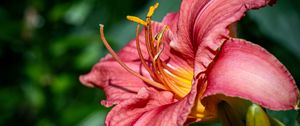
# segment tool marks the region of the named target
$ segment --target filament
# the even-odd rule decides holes
[[[104,25],[100,24],[100,33],[101,39],[103,42],[105,46],[108,50],[114,59],[126,70],[133,75],[134,75],[139,78],[151,85],[158,88],[165,90],[167,89],[159,83],[151,80],[141,75],[130,68],[125,64],[120,59],[110,46],[105,38],[104,31]]]

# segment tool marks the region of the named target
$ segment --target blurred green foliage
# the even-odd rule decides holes
[[[116,0],[118,1],[104,0],[67,0],[63,1],[53,0],[26,0],[22,1],[14,0],[4,0],[0,6],[0,66],[1,72],[0,81],[1,85],[0,92],[0,125],[10,126],[15,125],[49,126],[60,125],[97,126],[103,125],[104,118],[109,109],[104,107],[99,104],[100,100],[105,98],[104,94],[101,90],[88,88],[81,85],[78,79],[79,75],[88,72],[92,66],[107,52],[99,41],[99,32],[98,23],[104,24],[107,38],[116,50],[120,49],[125,43],[134,38],[135,30],[134,31],[135,24],[125,20],[126,15],[133,15],[144,16],[149,5],[156,1]],[[296,0],[279,1],[274,7],[269,7],[259,10],[249,12],[239,23],[239,36],[246,39],[259,44],[264,47],[276,56],[290,71],[299,85],[300,81],[300,10],[298,6],[300,2]],[[173,12],[179,9],[180,0],[160,0],[160,6],[154,18],[155,20],[160,21],[167,12]],[[267,110],[269,114],[288,125],[297,125],[296,120],[298,113],[297,111],[287,111],[277,112]]]

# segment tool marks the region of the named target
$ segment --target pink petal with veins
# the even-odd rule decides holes
[[[231,24],[239,20],[244,14],[244,12],[250,9],[256,9],[266,5],[274,3],[274,0],[183,0],[180,9],[178,20],[176,36],[175,37],[171,44],[172,48],[183,54],[182,56],[191,66],[195,66],[195,72],[196,74],[205,70],[214,57],[216,49],[222,44],[224,40],[223,36],[228,36],[229,34],[227,27]]]
[[[86,85],[91,85],[99,88],[103,88],[104,91],[107,97],[105,101],[101,101],[102,104],[107,107],[117,104],[125,100],[127,100],[133,97],[135,97],[136,93],[143,87],[147,87],[147,86],[143,81],[127,72],[124,68],[120,66],[117,62],[113,61],[101,61],[101,62],[95,65],[90,73],[80,76],[80,82]],[[139,70],[140,63],[136,62],[127,62],[127,65],[133,69],[137,71]]]
[[[218,94],[223,94],[229,96],[244,98],[261,105],[264,107],[275,110],[280,110],[295,109],[297,104],[298,91],[294,80],[290,74],[284,66],[272,55],[260,46],[250,43],[244,40],[234,39],[226,41],[218,55],[216,61],[212,66],[210,71],[208,73],[208,85],[204,97],[211,95]]]
[[[116,126],[114,125],[123,126],[143,126],[141,125],[150,126],[180,126],[184,125],[193,106],[197,93],[197,88],[198,84],[194,82],[191,92],[187,96],[182,99],[178,101],[173,98],[173,94],[167,91],[163,91],[159,92],[153,89],[146,88],[142,88],[139,92],[137,96],[133,98],[120,103],[111,110],[107,116],[105,124],[108,126]]]
[[[123,102],[122,102],[114,107],[108,114],[106,118],[105,124],[108,126],[114,126],[118,125],[123,126],[132,126],[137,120],[144,113],[154,108],[174,102],[173,96],[172,93],[165,91],[167,92],[159,92],[152,88],[141,88],[136,96]]]

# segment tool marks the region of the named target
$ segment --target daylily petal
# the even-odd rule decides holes
[[[212,64],[211,68],[208,72],[208,83],[206,91],[204,97],[211,95],[218,94],[223,94],[227,96],[239,97],[242,98],[247,99],[264,107],[275,110],[280,110],[295,109],[297,104],[298,91],[294,80],[290,74],[284,66],[272,55],[260,46],[250,43],[244,40],[234,39],[230,39],[225,42],[220,51],[214,64]]]
[[[90,73],[80,76],[80,80],[83,84],[100,88],[103,88],[107,98],[106,99],[105,101],[101,101],[102,104],[107,107],[111,106],[114,104],[118,104],[118,103],[131,98],[135,96],[139,89],[143,87],[147,87],[147,85],[140,79],[130,74],[115,61],[101,61],[101,62],[95,65]],[[126,62],[127,65],[131,68],[137,71],[140,69],[140,63],[136,62]]]
[[[229,36],[229,31],[227,28],[230,24],[235,22],[241,18],[246,10],[259,8],[266,5],[274,2],[274,0],[183,0],[180,9],[178,21],[178,28],[176,37],[178,38],[170,43],[174,49],[182,53],[184,57],[189,63],[189,64],[197,66],[195,69],[196,73],[203,72],[215,56],[215,50],[222,44],[224,39],[223,36]]]
[[[154,108],[174,102],[173,94],[167,91],[159,92],[152,88],[141,88],[136,96],[123,102],[122,102],[113,108],[108,114],[106,118],[105,124],[108,126],[123,125],[121,126],[132,125],[137,121],[138,117],[139,118],[146,112]]]
[[[186,97],[179,101],[174,99],[172,93],[165,91],[159,92],[153,89],[149,89],[143,88],[141,89],[136,97],[123,102],[114,107],[108,115],[106,119],[106,126],[114,125],[131,126],[133,125],[138,126],[144,125],[159,126],[183,126],[194,104],[195,99],[197,94],[197,84],[195,83],[190,93]]]

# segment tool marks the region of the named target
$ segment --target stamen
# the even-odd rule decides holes
[[[166,79],[162,74],[162,70],[160,69],[162,69],[160,63],[159,56],[163,50],[164,49],[160,50],[160,52],[155,55],[155,56],[152,60],[152,65],[155,72],[154,73],[157,77],[157,79],[161,82],[166,86],[167,86],[167,82],[168,83]]]
[[[164,49],[164,43],[161,50],[159,50],[159,52],[154,56],[153,60],[156,61],[159,57],[160,56]]]
[[[146,37],[148,40],[150,48],[149,47],[150,51],[150,52],[152,56],[156,54],[157,52],[157,50],[155,50],[153,42],[152,33],[152,26],[151,22],[152,24],[151,20],[152,16],[154,13],[154,12],[158,7],[159,3],[154,4],[156,5],[150,6],[150,7],[146,17],[147,26],[145,27],[148,29],[148,33],[146,29],[145,35],[146,33]],[[147,40],[146,41],[147,43]]]
[[[160,46],[161,40],[163,36],[163,35],[168,28],[168,26],[166,25],[162,28],[164,29],[155,36],[156,44],[156,50],[158,50]]]
[[[134,22],[141,24],[145,26],[147,25],[147,22],[146,22],[138,17],[134,16],[126,16],[127,19]]]
[[[154,6],[150,6],[149,10],[147,14],[147,17],[151,17],[152,16],[154,12],[157,8],[159,4],[160,3],[156,3]]]
[[[154,54],[155,56],[158,52],[159,51],[155,49],[154,44],[152,33],[152,28],[151,19],[147,18],[148,27],[147,25],[146,29],[147,29],[145,33],[146,42],[147,42],[149,47],[147,48],[149,51],[150,56],[152,59],[153,61]]]
[[[103,42],[103,43],[114,59],[126,70],[133,75],[134,75],[144,81],[153,86],[161,89],[166,90],[166,89],[162,84],[149,79],[141,75],[130,68],[123,62],[122,62],[118,56],[113,50],[110,46],[105,38],[104,33],[104,25],[100,24],[99,27],[100,25],[100,33],[101,39]]]
[[[141,60],[142,65],[144,66],[151,76],[152,77],[154,77],[154,75],[152,71],[148,66],[146,63],[144,58],[142,54],[140,46],[138,33],[140,25],[137,25],[136,32],[136,43],[138,54]]]
[[[149,33],[148,27],[145,27],[145,43],[147,51],[151,60],[153,60],[153,49],[152,48],[154,47],[151,47],[151,42],[150,44],[149,36],[148,31]]]

